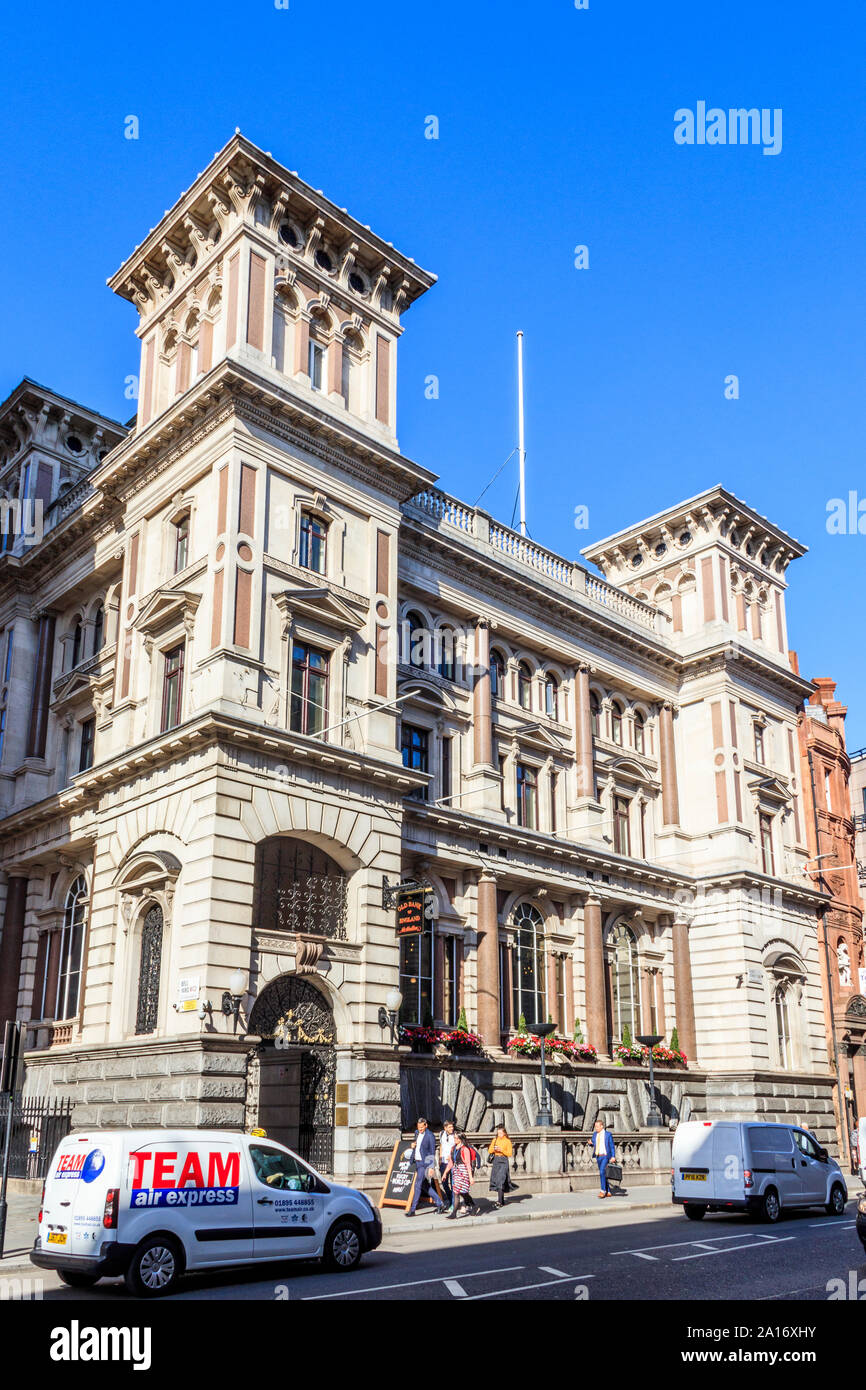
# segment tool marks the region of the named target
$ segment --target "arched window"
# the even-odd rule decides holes
[[[136,1035],[152,1033],[157,1028],[160,991],[161,964],[163,940],[163,912],[159,904],[152,904],[145,916],[141,931],[141,943],[135,1031]]]
[[[429,664],[430,633],[426,622],[421,614],[411,610],[406,616],[405,621],[407,633],[407,647],[406,656],[410,665],[417,668],[423,668]]]
[[[559,691],[558,683],[555,677],[551,675],[546,675],[544,685],[545,714],[552,719],[558,719]]]
[[[589,700],[591,728],[594,737],[600,736],[600,703],[597,695],[591,691]]]
[[[802,991],[803,967],[794,958],[783,958],[776,961],[770,969],[772,1000],[776,1034],[778,1065],[784,1069],[795,1069],[798,1064],[798,1014]]]
[[[435,633],[436,655],[436,662],[439,675],[452,682],[455,678],[455,658],[456,636],[453,630],[447,627],[437,629]]]
[[[611,733],[612,741],[622,746],[623,739],[622,726],[622,706],[616,701],[612,701],[610,708]]]
[[[790,1070],[793,1066],[793,1050],[791,1034],[790,985],[786,982],[782,982],[776,985],[774,992],[774,1002],[779,1060],[780,1067]]]
[[[93,633],[93,655],[96,655],[102,648],[104,640],[104,607],[101,603],[97,608],[94,616]]]
[[[531,670],[527,662],[521,662],[518,667],[518,698],[520,706],[526,710],[530,710],[532,706],[531,692],[532,680]]]
[[[618,922],[611,935],[610,970],[612,1015],[611,1024],[611,1041],[615,1043],[622,1039],[625,1029],[629,1029],[632,1039],[640,1032],[639,1013],[639,970],[636,937],[624,922]]]
[[[513,974],[513,1018],[518,1021],[522,1013],[530,1029],[535,1023],[546,1021],[547,1016],[546,993],[546,965],[544,947],[544,924],[541,915],[536,908],[527,903],[521,903],[516,909],[512,918],[516,933],[514,947]]]
[[[496,697],[502,697],[505,693],[505,661],[499,650],[493,649],[490,653],[490,674],[491,694]]]
[[[73,630],[72,645],[71,664],[71,668],[77,667],[82,658],[82,622],[77,618]]]
[[[60,946],[56,1017],[60,1019],[74,1018],[78,1015],[80,987],[85,935],[87,899],[87,885],[83,876],[79,876],[72,884],[66,896]]]
[[[634,718],[634,749],[640,753],[645,753],[645,717],[641,711],[635,711]]]

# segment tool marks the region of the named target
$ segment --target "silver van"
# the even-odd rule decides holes
[[[674,1133],[672,1163],[672,1202],[682,1205],[688,1218],[700,1221],[707,1211],[750,1211],[774,1223],[785,1210],[822,1205],[829,1215],[842,1215],[848,1198],[847,1185],[838,1164],[810,1133],[798,1126],[776,1123],[707,1120],[680,1123]]]

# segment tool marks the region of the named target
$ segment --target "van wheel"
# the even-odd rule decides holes
[[[323,1253],[324,1261],[329,1268],[341,1272],[348,1272],[356,1268],[360,1261],[363,1253],[359,1228],[355,1222],[347,1218],[335,1223],[327,1235]]]
[[[182,1252],[177,1242],[170,1236],[155,1235],[147,1239],[138,1247],[127,1270],[125,1277],[126,1286],[130,1293],[139,1298],[158,1297],[172,1292],[175,1288],[182,1269]]]
[[[830,1198],[825,1209],[828,1215],[835,1216],[839,1216],[844,1213],[846,1201],[844,1191],[840,1184],[835,1183],[831,1189]]]
[[[70,1270],[57,1270],[58,1276],[65,1285],[74,1288],[90,1288],[96,1285],[100,1277],[99,1275]]]
[[[694,1221],[702,1220],[706,1213],[707,1208],[703,1205],[686,1205],[684,1209],[687,1217]]]
[[[776,1223],[780,1219],[781,1213],[781,1206],[777,1191],[773,1188],[768,1188],[762,1200],[761,1211],[763,1219],[771,1223]]]

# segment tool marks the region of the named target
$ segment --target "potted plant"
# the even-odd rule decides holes
[[[423,1025],[400,1025],[399,1038],[400,1043],[409,1044],[413,1053],[431,1052],[440,1039],[440,1032],[434,1027]]]

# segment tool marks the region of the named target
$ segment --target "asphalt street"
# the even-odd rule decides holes
[[[774,1227],[745,1216],[708,1215],[701,1224],[689,1222],[679,1209],[627,1213],[608,1208],[590,1216],[497,1227],[479,1227],[467,1216],[438,1230],[389,1233],[379,1250],[367,1255],[354,1274],[332,1274],[314,1264],[273,1266],[190,1276],[169,1301],[429,1300],[447,1303],[504,1299],[588,1301],[609,1300],[821,1300],[866,1296],[866,1255],[854,1229],[854,1202],[850,1202],[843,1217],[830,1218],[817,1209],[788,1215]],[[44,1274],[44,1299],[82,1303],[90,1301],[132,1303],[121,1281],[103,1281],[93,1291],[66,1290],[52,1274]]]

